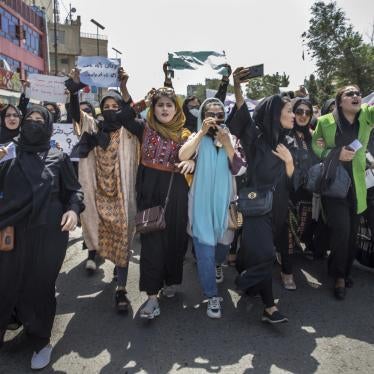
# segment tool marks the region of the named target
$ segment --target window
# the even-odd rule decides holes
[[[30,73],[42,73],[42,72],[35,68],[31,66],[27,65],[25,65],[24,68],[25,72]]]
[[[2,8],[0,8],[0,21],[1,19],[0,26],[1,26],[0,31],[0,35],[17,45],[19,45],[19,40],[17,37],[17,27],[19,27],[19,23],[18,19],[7,12]]]
[[[38,56],[41,56],[42,52],[41,47],[42,43],[41,42],[41,38],[40,34],[35,31],[25,24],[23,27],[24,29],[24,36],[25,40],[24,47],[26,49],[30,52]]]
[[[58,30],[57,33],[57,39],[58,43],[63,44],[65,43],[65,31],[62,31]]]

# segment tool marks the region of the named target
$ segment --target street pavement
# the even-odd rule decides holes
[[[128,315],[119,315],[115,312],[113,299],[114,285],[112,281],[113,264],[102,261],[96,273],[90,277],[85,273],[84,264],[87,252],[82,250],[82,240],[78,228],[71,236],[68,252],[57,283],[57,312],[52,337],[54,348],[51,364],[42,373],[106,374],[111,373],[260,373],[374,373],[374,273],[354,268],[354,288],[349,290],[346,300],[342,302],[334,299],[331,292],[331,280],[326,276],[326,262],[306,260],[302,255],[295,256],[295,274],[298,289],[294,292],[283,290],[279,283],[279,267],[274,268],[274,290],[281,311],[289,317],[289,323],[278,326],[271,326],[260,322],[263,306],[258,298],[242,297],[235,291],[234,280],[236,273],[234,268],[224,267],[225,280],[219,287],[223,302],[223,318],[218,320],[209,319],[206,315],[206,308],[197,279],[196,265],[191,255],[186,258],[184,269],[184,280],[176,297],[172,299],[161,298],[161,316],[152,321],[139,320],[138,313],[147,296],[138,292],[139,268],[139,242],[137,241],[130,265],[128,287],[132,308]],[[0,374],[29,373],[31,353],[24,335],[21,328],[14,333],[7,332],[5,345],[0,353]]]

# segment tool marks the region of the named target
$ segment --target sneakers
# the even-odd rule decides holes
[[[50,363],[52,350],[53,349],[51,345],[47,345],[47,346],[40,350],[38,353],[34,352],[31,361],[31,369],[35,370],[39,370],[44,368]]]
[[[288,322],[288,321],[287,317],[284,316],[277,310],[270,314],[265,310],[264,310],[262,318],[262,322],[266,322],[271,324],[275,324],[284,323]]]
[[[176,287],[175,285],[171,285],[169,286],[165,286],[162,290],[161,292],[163,296],[168,297],[166,298],[171,298],[175,297],[176,291]]]
[[[282,271],[281,274],[281,280],[283,287],[287,290],[292,290],[290,291],[296,290],[296,285],[292,274],[284,274]]]
[[[216,283],[222,283],[224,279],[222,266],[220,265],[216,265]]]
[[[125,313],[128,312],[128,307],[129,309],[130,302],[126,295],[128,295],[127,294],[126,290],[120,289],[115,291],[115,304],[117,312],[121,313]]]
[[[217,319],[220,318],[221,318],[221,307],[220,303],[222,300],[222,298],[218,297],[212,297],[208,299],[207,312],[208,317]]]
[[[95,261],[91,259],[88,259],[86,262],[85,268],[87,272],[87,273],[91,274],[95,272],[97,268]]]
[[[140,312],[140,317],[146,319],[154,319],[154,317],[156,317],[160,315],[160,310],[157,298],[149,298],[146,303],[145,305]]]

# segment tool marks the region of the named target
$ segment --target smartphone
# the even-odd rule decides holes
[[[362,146],[361,142],[357,139],[354,140],[354,141],[349,144],[346,148],[355,152],[357,152],[360,148],[361,150]]]
[[[247,75],[246,75],[239,80],[242,82],[244,82],[250,79],[263,76],[264,74],[264,66],[262,63],[261,65],[257,65],[245,68],[249,70]]]

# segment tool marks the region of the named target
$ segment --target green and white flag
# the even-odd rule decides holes
[[[222,52],[208,51],[200,51],[196,52],[188,51],[181,51],[179,52],[174,52],[168,53],[168,59],[169,67],[174,70],[196,70],[204,66],[209,66],[219,74],[226,74],[227,70],[225,66],[227,63],[226,55]]]

